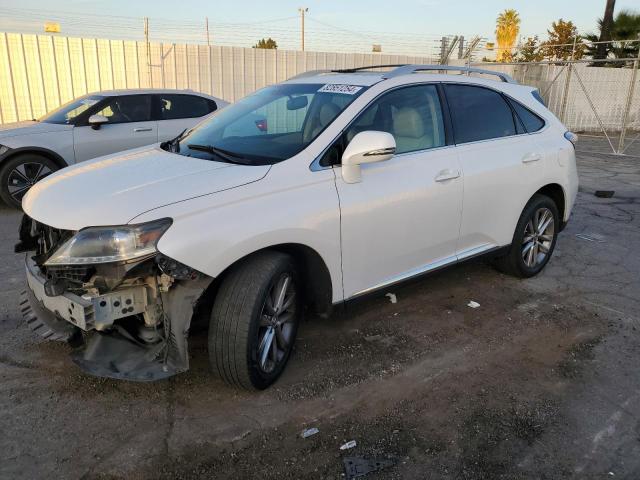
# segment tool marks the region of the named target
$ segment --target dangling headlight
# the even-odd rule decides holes
[[[167,218],[142,224],[105,227],[92,227],[81,230],[66,242],[44,263],[48,266],[55,265],[78,265],[95,264],[128,261],[148,256],[157,252],[156,246],[158,241],[171,224],[171,219]]]

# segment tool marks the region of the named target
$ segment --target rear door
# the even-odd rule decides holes
[[[200,96],[187,94],[163,94],[155,94],[156,108],[156,117],[158,121],[158,140],[162,142],[174,138],[184,130],[195,125],[204,117],[218,108],[215,101]]]
[[[100,106],[99,110],[90,113],[105,116],[109,121],[96,130],[87,124],[76,126],[73,131],[76,162],[125,150],[155,143],[159,140],[156,122],[151,115],[151,94],[113,96],[108,99],[107,103]]]
[[[531,136],[527,134],[507,99],[498,91],[482,86],[462,84],[446,84],[445,89],[452,118],[456,147],[464,177],[463,210],[456,256],[462,259],[497,246],[507,245],[511,242],[516,224],[524,206],[532,193],[532,185],[538,185],[544,176],[544,165],[542,152]]]

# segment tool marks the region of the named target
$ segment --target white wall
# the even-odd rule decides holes
[[[0,123],[36,118],[70,100],[90,92],[123,88],[143,88],[147,87],[189,89],[204,92],[232,102],[260,88],[309,70],[343,68],[376,64],[429,63],[429,58],[397,55],[308,52],[181,44],[150,43],[149,62],[145,42],[73,38],[45,35],[27,35],[0,33]]]

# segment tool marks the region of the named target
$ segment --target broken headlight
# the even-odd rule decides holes
[[[158,241],[171,224],[171,219],[167,218],[142,224],[105,227],[91,227],[81,230],[66,242],[44,263],[48,266],[59,265],[95,264],[128,261],[148,256],[157,252],[156,246]]]

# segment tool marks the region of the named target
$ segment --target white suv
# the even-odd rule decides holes
[[[384,72],[367,69],[307,74],[263,89],[222,110],[176,140],[91,161],[59,171],[35,185],[23,200],[25,214],[16,251],[31,251],[26,257],[27,290],[22,305],[28,324],[49,338],[72,338],[83,344],[72,355],[82,369],[97,375],[138,380],[160,379],[189,369],[187,340],[191,321],[207,320],[212,371],[230,383],[245,388],[265,388],[277,379],[288,361],[304,309],[326,314],[335,305],[418,275],[483,254],[492,254],[499,269],[524,278],[539,273],[549,260],[559,233],[569,218],[578,188],[573,136],[537,98],[537,92],[498,73],[501,81],[451,74],[433,74],[443,66],[405,66]],[[266,133],[237,127],[256,118],[262,119]]]
[[[37,120],[0,125],[0,197],[10,206],[19,207],[23,197],[33,184],[56,170],[75,163],[100,156],[175,138],[184,130],[193,126],[205,116],[229,103],[205,94],[182,90],[137,89],[98,92],[75,99]]]

